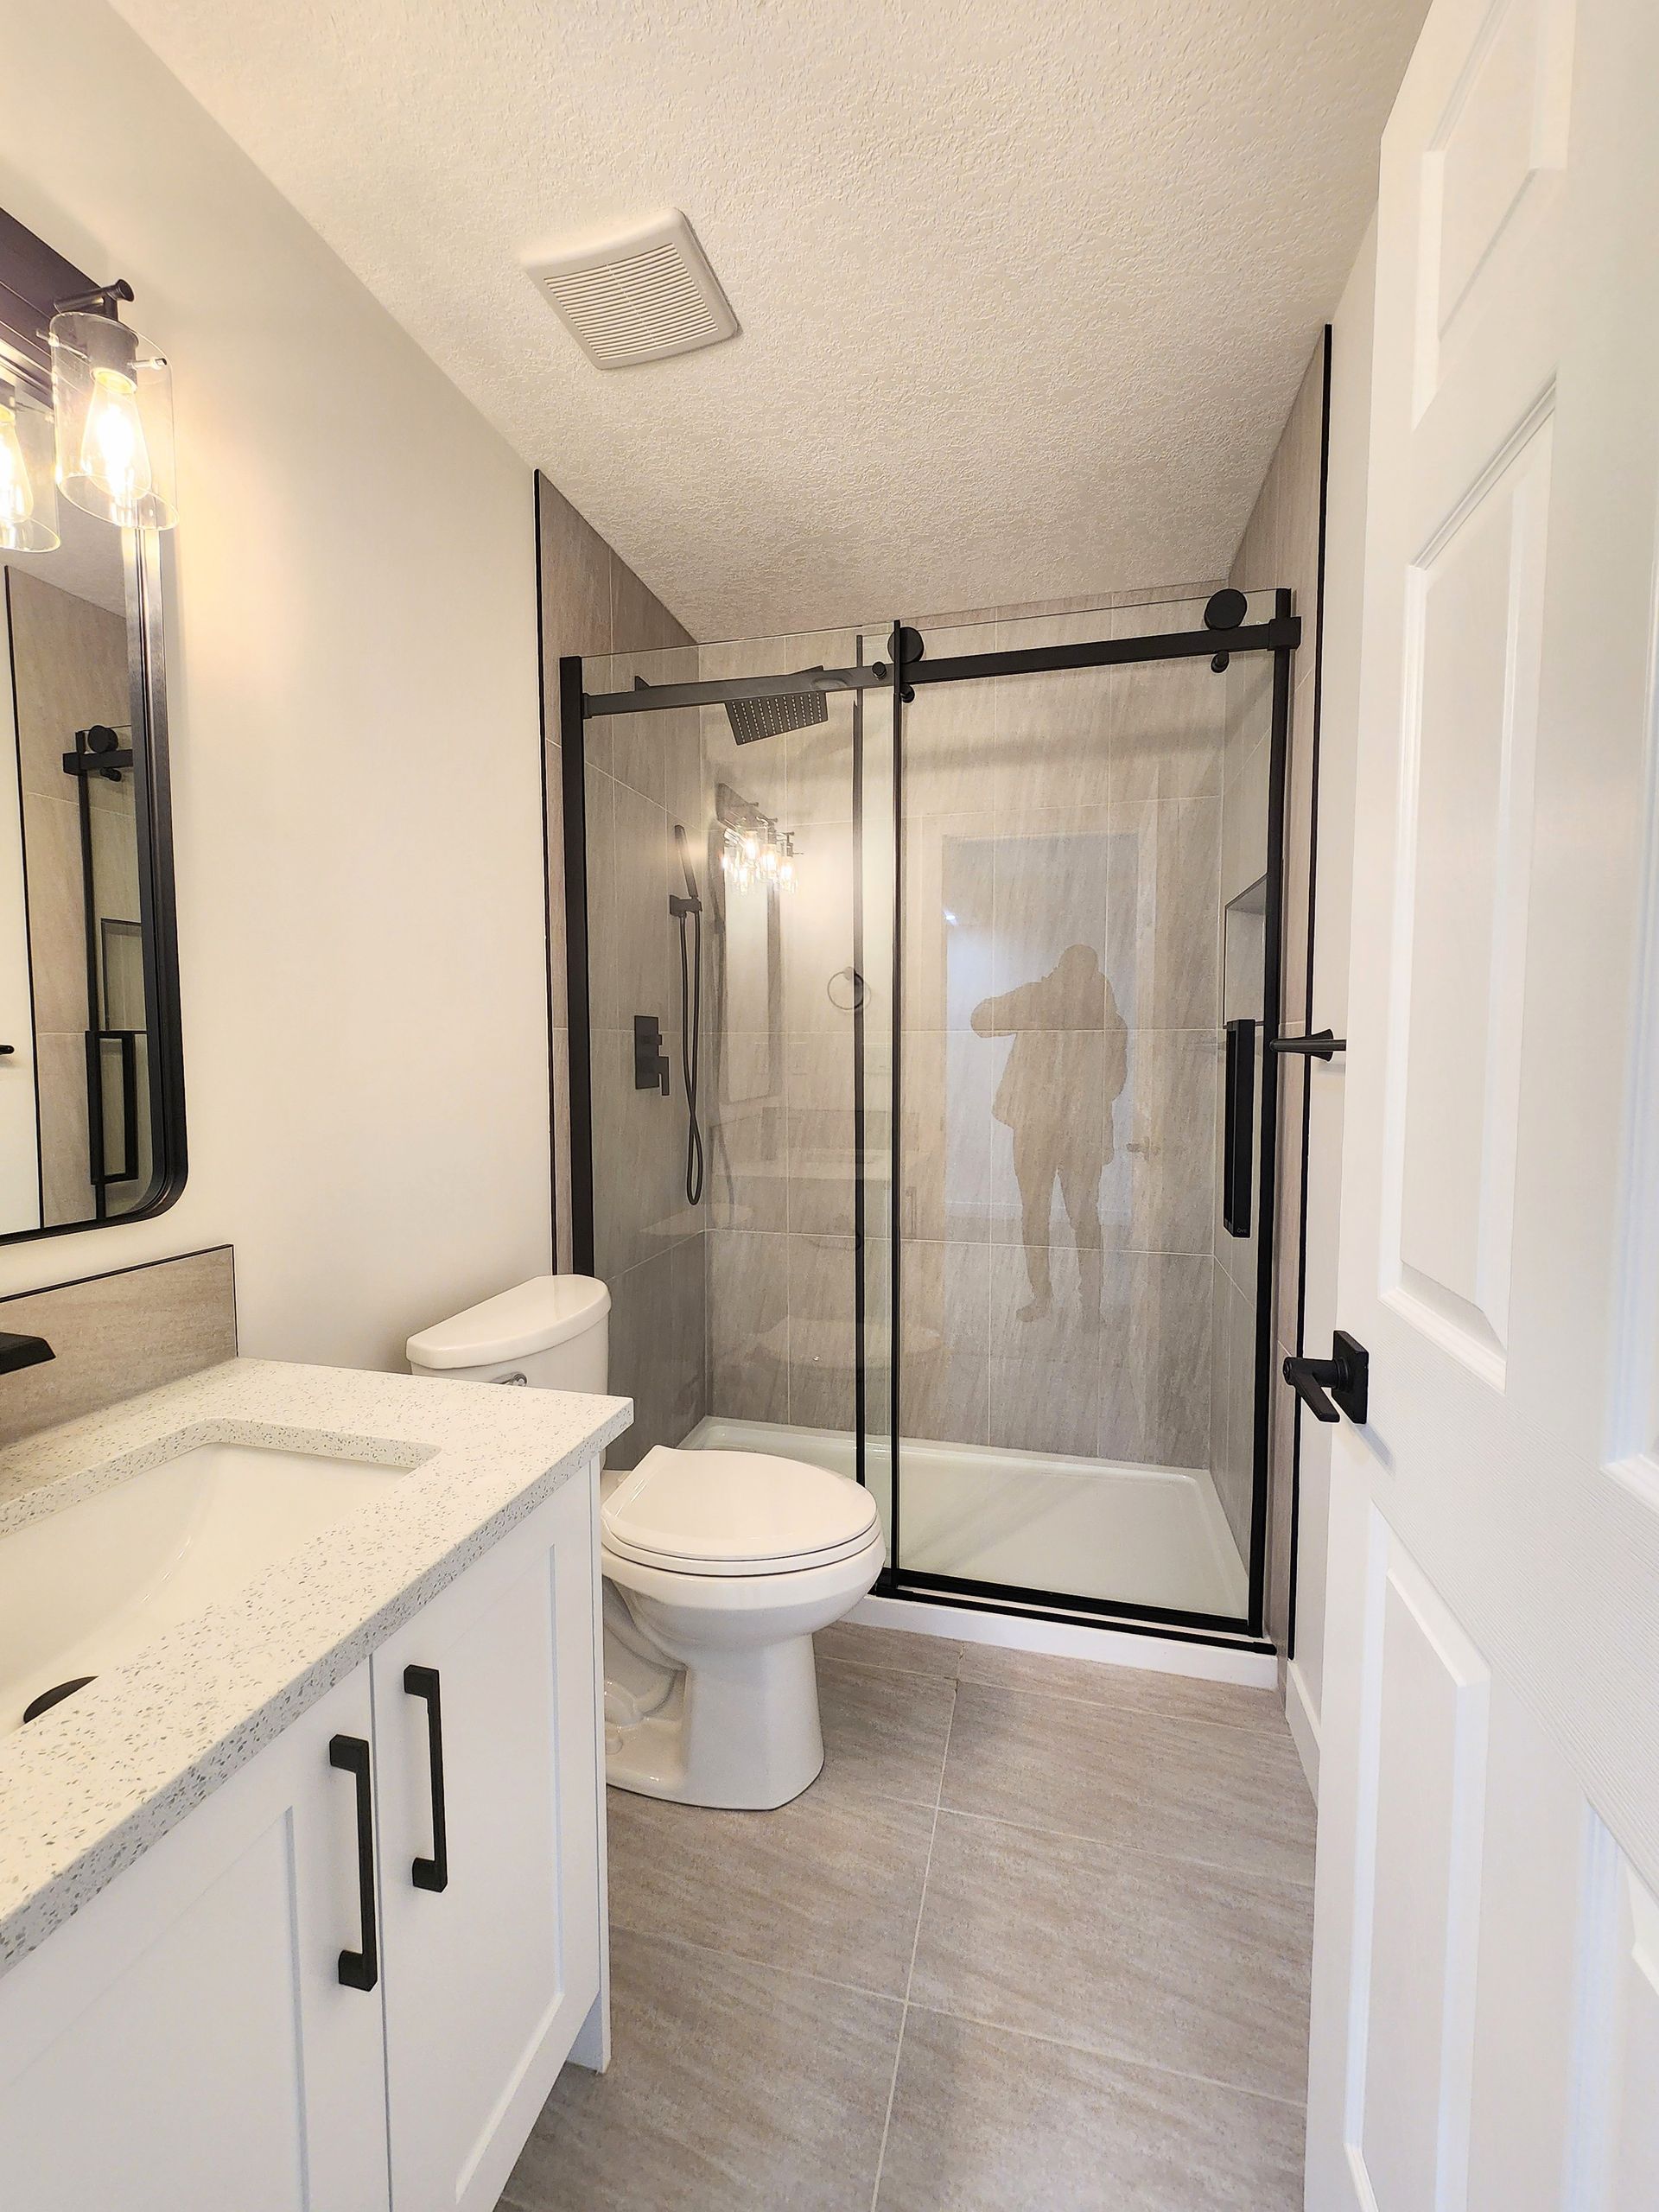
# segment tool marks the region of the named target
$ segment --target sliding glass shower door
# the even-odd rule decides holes
[[[637,1407],[617,1467],[658,1442],[767,1452],[817,1461],[870,1486],[889,1535],[889,1593],[1255,1634],[1262,1615],[1269,1316],[1281,790],[1293,625],[1273,595],[1218,594],[1058,616],[910,627],[898,687],[891,625],[563,664],[562,748],[569,1027],[571,1252],[612,1286],[612,1376]]]
[[[1267,938],[1277,909],[1268,798],[1275,783],[1273,653],[1239,653],[1217,668],[1210,652],[1117,664],[1030,668],[1060,647],[1204,630],[1204,600],[925,630],[925,654],[899,721],[899,854],[897,1497],[893,1563],[897,1586],[1042,1606],[1238,1626],[1251,1617],[1260,1466],[1258,1404],[1265,1343],[1258,1236]],[[1268,595],[1243,611],[1252,624],[1273,614]]]

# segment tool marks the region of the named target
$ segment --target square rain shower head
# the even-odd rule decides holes
[[[724,703],[734,740],[740,746],[828,721],[827,697],[823,690],[816,687],[800,691],[731,699]],[[808,677],[823,674],[821,668],[801,672]]]

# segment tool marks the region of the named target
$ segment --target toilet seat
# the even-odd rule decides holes
[[[742,1451],[677,1449],[657,1446],[613,1489],[601,1510],[603,1548],[617,1556],[662,1572],[704,1576],[757,1576],[799,1572],[853,1556],[868,1548],[879,1522],[875,1502],[868,1490],[838,1474],[799,1460]]]

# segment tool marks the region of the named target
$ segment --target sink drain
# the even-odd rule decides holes
[[[25,1708],[22,1717],[25,1724],[36,1719],[95,1679],[90,1675],[67,1680],[38,1694]]]

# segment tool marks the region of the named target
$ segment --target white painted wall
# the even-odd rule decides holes
[[[0,204],[92,272],[131,280],[135,322],[174,359],[181,512],[170,617],[170,698],[191,1176],[180,1204],[156,1221],[0,1249],[0,1294],[229,1239],[235,1243],[244,1350],[364,1366],[397,1364],[408,1331],[549,1263],[548,1086],[531,486],[524,467],[102,0],[0,0]]]
[[[1360,624],[1369,436],[1376,231],[1373,220],[1332,320],[1332,385],[1325,576],[1313,1026],[1347,1034]],[[1332,1428],[1304,1416],[1301,1424],[1296,1655],[1289,1671],[1287,1701],[1305,1761],[1316,1765],[1322,1696],[1325,1575]],[[1344,1062],[1340,1057],[1326,1065],[1310,1061],[1306,1344],[1324,1349],[1337,1323],[1336,1289],[1342,1169]]]

